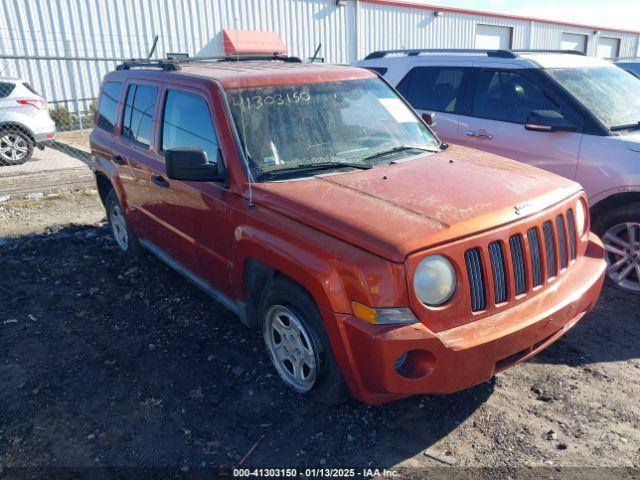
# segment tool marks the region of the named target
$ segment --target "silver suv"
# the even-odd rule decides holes
[[[435,129],[443,140],[490,152],[548,170],[581,183],[590,199],[593,231],[602,237],[607,253],[609,281],[623,289],[640,295],[640,80],[604,60],[573,53],[547,51],[404,50],[374,52],[357,65],[377,71],[403,95],[416,110],[436,121]],[[512,188],[527,189],[526,183]]]
[[[0,77],[0,166],[22,164],[31,158],[34,147],[43,148],[54,140],[56,135],[56,126],[49,114],[47,100],[37,93],[33,87],[26,81],[12,78]]]

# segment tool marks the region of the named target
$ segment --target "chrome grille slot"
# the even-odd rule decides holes
[[[503,251],[500,242],[496,241],[489,244],[489,252],[493,277],[495,302],[496,304],[505,302],[507,299],[507,292],[506,275],[504,257]]]
[[[465,251],[465,259],[471,295],[471,301],[472,311],[477,312],[485,309],[486,305],[486,299],[484,285],[483,273],[480,250],[477,248],[473,248]]]
[[[553,239],[552,225],[551,221],[546,221],[543,225],[546,255],[547,278],[555,277],[557,273],[556,268],[556,254],[554,238]]]
[[[569,243],[569,251],[571,260],[576,260],[576,238],[575,225],[573,212],[570,208],[566,214],[567,223],[568,227]]]
[[[514,282],[516,295],[520,295],[526,291],[526,281],[525,264],[524,251],[522,241],[522,237],[519,235],[512,235],[509,240],[509,241],[514,272]]]
[[[556,218],[556,226],[558,241],[558,246],[560,258],[560,268],[563,269],[568,266],[567,254],[566,239],[566,235],[564,221],[562,215],[558,215]]]
[[[542,285],[542,268],[539,238],[538,232],[536,228],[530,228],[527,232],[529,247],[531,253],[533,284],[534,288],[536,286]]]

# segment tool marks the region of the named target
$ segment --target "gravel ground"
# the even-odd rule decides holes
[[[139,472],[146,468],[172,476],[225,474],[241,462],[243,467],[346,467],[387,468],[398,472],[398,478],[450,477],[455,474],[489,478],[555,477],[574,473],[576,478],[638,478],[640,461],[640,299],[607,287],[596,310],[559,341],[532,360],[501,373],[491,382],[450,396],[420,396],[381,406],[367,406],[354,401],[333,409],[301,399],[281,384],[269,363],[259,333],[245,328],[228,312],[150,255],[135,260],[119,252],[103,223],[104,215],[94,191],[33,201],[0,202],[0,412],[0,477],[20,478],[41,473],[52,479],[50,468],[60,468],[59,472],[91,472],[91,478],[108,478],[100,468],[117,468],[138,478],[152,478]],[[444,455],[454,468],[425,455],[425,449]]]

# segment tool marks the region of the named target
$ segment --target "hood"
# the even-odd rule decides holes
[[[629,134],[626,134],[622,137],[624,140],[626,146],[631,150],[635,152],[640,152],[640,132],[637,131]]]
[[[542,170],[484,152],[453,145],[443,153],[423,155],[403,163],[382,166],[371,169],[313,177],[301,180],[261,183],[254,185],[254,202],[392,261],[401,262],[412,252],[490,229],[525,217],[559,202],[580,190],[580,186],[574,182]]]

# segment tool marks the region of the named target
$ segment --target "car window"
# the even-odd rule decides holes
[[[458,68],[426,67],[417,67],[412,69],[398,85],[398,91],[411,103],[414,108],[425,110],[431,110],[443,112],[454,112],[459,105],[460,89],[464,73],[464,69]]]
[[[379,75],[384,76],[388,70],[388,68],[384,67],[364,67],[371,71],[373,71],[379,74]]]
[[[23,85],[32,93],[36,95],[40,96],[40,93],[31,85],[27,82],[24,82]]]
[[[558,106],[547,97],[543,93],[537,86],[517,72],[496,70],[480,70],[478,77],[477,86],[473,106],[473,116],[501,121],[524,124],[532,110],[544,110],[559,111]]]
[[[123,118],[122,135],[147,148],[151,145],[153,130],[153,124],[152,120],[158,88],[150,86],[131,84],[128,90]]]
[[[205,152],[209,161],[213,163],[217,160],[218,150],[218,142],[215,132],[211,114],[205,99],[197,95],[174,90],[170,90],[167,94],[164,111],[162,133],[162,151],[174,148],[199,148]]]
[[[122,86],[122,82],[106,82],[103,86],[102,93],[99,101],[98,110],[98,116],[96,122],[96,126],[109,132],[113,133],[117,119],[118,103],[120,98]]]
[[[0,82],[0,98],[5,98],[7,97],[12,93],[15,88],[15,84],[11,83],[4,82]]]

